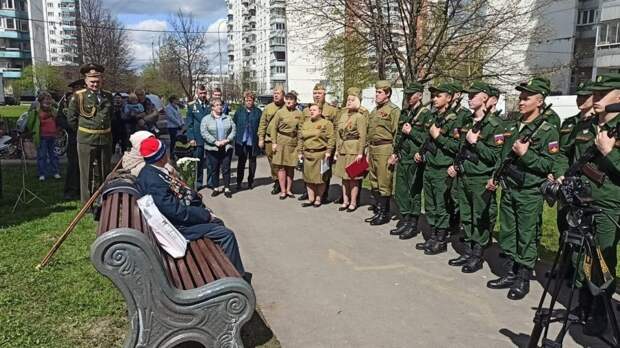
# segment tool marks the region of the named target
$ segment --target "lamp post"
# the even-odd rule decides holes
[[[218,43],[219,61],[219,65],[220,83],[220,87],[222,90],[222,97],[225,98],[225,88],[223,87],[223,83],[222,62],[222,54],[221,47],[220,30],[220,25],[225,23],[222,20],[218,25],[217,29],[218,37]]]

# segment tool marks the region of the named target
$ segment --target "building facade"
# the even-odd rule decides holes
[[[600,21],[597,27],[596,43],[594,53],[593,76],[603,73],[616,72],[620,72],[620,0],[602,0],[600,6]]]
[[[58,66],[77,65],[80,63],[81,59],[79,40],[79,32],[76,24],[79,17],[79,0],[39,0],[45,5],[43,17],[46,25],[45,38],[45,59],[49,64]]]
[[[21,78],[22,69],[31,63],[31,58],[30,29],[28,18],[28,3],[24,0],[0,0],[0,73],[2,77],[3,90],[8,93],[12,93],[12,85],[17,79]]]

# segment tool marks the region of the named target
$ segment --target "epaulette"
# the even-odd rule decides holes
[[[457,119],[458,115],[453,112],[451,112],[446,116],[446,120],[452,120]]]
[[[544,131],[548,131],[554,127],[553,125],[545,121],[541,126],[540,129]]]
[[[79,90],[75,92],[73,93],[75,94],[82,94],[86,92],[87,90],[88,89],[84,88]]]
[[[495,127],[499,125],[500,125],[500,123],[494,115],[489,115],[488,118],[488,122]]]

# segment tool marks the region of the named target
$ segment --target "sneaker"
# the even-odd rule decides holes
[[[61,178],[60,174],[56,174],[52,177],[54,177],[54,179],[61,179]]]
[[[45,176],[39,176],[38,180],[39,178],[39,181],[45,181]]]

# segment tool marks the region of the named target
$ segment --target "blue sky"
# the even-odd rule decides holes
[[[184,11],[192,14],[199,23],[203,26],[206,31],[215,33],[206,35],[209,42],[209,54],[213,63],[212,68],[217,71],[219,63],[218,59],[217,30],[219,25],[221,31],[220,38],[222,42],[223,61],[227,61],[226,48],[226,30],[224,24],[219,24],[227,17],[227,9],[225,0],[186,0],[182,1],[158,0],[102,0],[105,7],[111,10],[126,27],[130,29],[165,30],[170,29],[167,22],[176,12],[180,8]],[[159,33],[139,32],[129,32],[134,59],[134,65],[138,67],[150,61],[152,42],[158,42]]]

